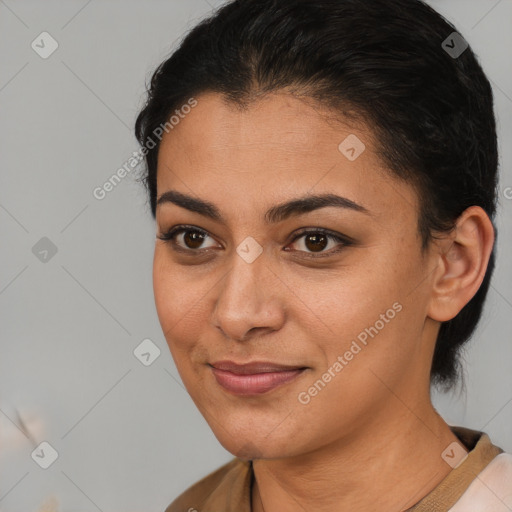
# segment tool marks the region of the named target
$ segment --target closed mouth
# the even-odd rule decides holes
[[[214,363],[209,365],[218,384],[225,390],[236,395],[261,395],[277,388],[293,380],[304,372],[308,368],[303,366],[291,366],[265,362],[253,362],[244,364],[240,364],[228,361]]]

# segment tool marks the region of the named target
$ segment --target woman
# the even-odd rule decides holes
[[[136,133],[148,166],[144,178],[157,228],[154,262],[154,294],[160,322],[183,383],[219,441],[236,458],[188,489],[167,508],[167,512],[382,511],[512,510],[512,457],[493,445],[485,433],[447,425],[429,400],[432,383],[448,389],[459,377],[458,351],[472,334],[480,317],[494,265],[497,146],[491,87],[468,44],[445,19],[417,0],[242,0],[228,3],[192,30],[179,47],[153,74],[146,105],[137,118]]]

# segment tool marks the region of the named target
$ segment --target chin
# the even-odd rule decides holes
[[[256,445],[250,441],[248,442],[231,450],[229,450],[233,455],[243,460],[253,460],[257,459],[270,458],[266,454],[261,451],[260,447]]]
[[[263,435],[259,438],[255,436],[254,431],[237,435],[232,435],[224,430],[222,432],[214,431],[216,438],[224,448],[233,455],[243,460],[268,459],[276,459],[289,457],[295,453],[291,453],[299,448],[298,446],[294,446],[282,439],[274,439],[271,441]]]

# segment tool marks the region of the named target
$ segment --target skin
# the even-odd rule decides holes
[[[418,195],[410,185],[394,178],[376,154],[373,134],[367,125],[336,121],[328,110],[284,91],[261,97],[246,110],[237,110],[213,92],[197,96],[198,104],[162,141],[158,158],[157,197],[172,189],[211,202],[218,207],[224,220],[219,222],[166,201],[157,206],[157,236],[182,223],[208,232],[202,245],[187,245],[182,232],[175,239],[175,244],[157,238],[154,256],[154,292],[158,317],[183,383],[220,443],[234,455],[254,460],[255,485],[252,490],[252,508],[257,512],[376,510],[395,512],[406,510],[431,491],[452,470],[440,455],[451,442],[459,442],[431,404],[429,379],[432,355],[440,322],[454,317],[476,292],[483,279],[494,239],[492,224],[480,207],[470,207],[460,218],[455,229],[422,251],[418,228]],[[218,385],[208,364],[218,360],[265,361],[309,367],[298,378],[264,395],[247,397],[230,394]],[[294,216],[275,224],[265,224],[264,213],[272,206],[301,196],[327,193],[345,197],[367,208],[368,214],[344,208],[328,207]],[[299,403],[298,394],[308,390],[350,347],[352,341],[397,302],[403,307],[308,404]],[[300,228],[325,228],[354,239],[346,246],[330,238],[318,253],[305,235],[293,240]],[[355,161],[348,160],[337,147],[349,134],[355,134],[367,147]],[[250,235],[264,250],[251,264],[244,260],[235,250]]]

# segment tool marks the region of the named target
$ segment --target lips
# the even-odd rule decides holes
[[[210,364],[212,371],[217,382],[221,387],[230,392],[237,395],[257,395],[269,392],[284,384],[289,382],[297,377],[305,371],[307,367],[283,365],[269,362],[254,362],[242,364],[235,363],[231,361],[220,361]]]

